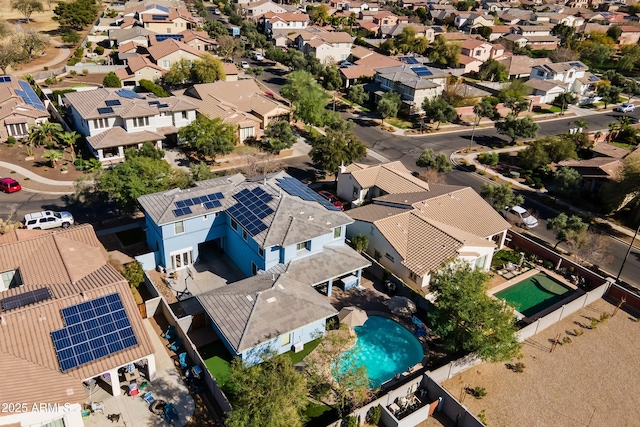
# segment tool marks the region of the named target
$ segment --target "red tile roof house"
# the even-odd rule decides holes
[[[48,121],[49,114],[45,106],[28,83],[11,76],[0,76],[0,141],[6,141],[9,136],[19,139],[23,138],[28,135],[30,127],[40,123]]]
[[[0,269],[3,273],[0,283],[0,373],[2,380],[0,395],[4,410],[0,414],[0,425],[83,426],[80,403],[88,401],[84,381],[97,381],[115,396],[121,394],[120,369],[135,363],[150,381],[155,379],[156,373],[153,345],[147,333],[127,282],[107,261],[106,253],[89,224],[58,231],[28,230],[17,229],[0,237]]]

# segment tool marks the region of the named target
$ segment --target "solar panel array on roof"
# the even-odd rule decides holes
[[[415,64],[419,64],[419,61],[416,60],[416,58],[410,56],[406,56],[404,57],[398,57],[398,59],[402,62],[406,64],[411,64],[409,65]]]
[[[206,195],[183,200],[175,202],[175,206],[179,209],[173,210],[175,215],[176,210],[183,209],[189,209],[188,213],[192,213],[189,207],[194,205],[201,204],[207,209],[212,209],[217,208],[222,206],[220,200],[225,198],[222,192],[217,192]],[[175,216],[181,216],[180,214]]]
[[[577,62],[571,62],[569,65],[576,67],[581,67],[581,63]]]
[[[113,108],[111,107],[102,107],[97,109],[98,113],[101,115],[113,114],[114,112]]]
[[[169,106],[169,104],[158,104],[157,106],[159,109],[168,108]]]
[[[49,299],[52,297],[49,289],[45,287],[46,288],[42,288],[30,291],[17,295],[4,298],[0,301],[3,310],[6,311],[18,308],[45,300]]]
[[[117,106],[121,106],[121,102],[118,100],[106,100],[105,103],[106,106],[110,107]]]
[[[259,187],[252,190],[244,189],[234,195],[234,198],[239,202],[227,209],[227,213],[233,217],[251,236],[255,236],[269,227],[261,220],[273,213],[273,209],[266,204],[272,200],[272,196],[267,193]]]
[[[156,106],[160,104],[160,101],[149,101],[148,104],[150,106]]]
[[[191,207],[181,207],[183,208],[174,209],[173,212],[174,216],[178,217],[190,214],[192,213],[192,210],[189,208]]]
[[[0,83],[5,82],[11,82],[11,77],[9,76],[0,76]]]
[[[416,75],[421,77],[424,76],[429,76],[434,74],[426,67],[414,67],[416,68],[412,68],[412,70]]]
[[[168,39],[173,39],[177,41],[181,41],[184,37],[184,35],[180,34],[159,34],[155,36],[157,41],[161,42]]]
[[[63,372],[134,346],[138,344],[132,327],[119,295],[115,293],[61,309],[65,327],[51,333],[59,364]]]
[[[28,82],[24,81],[18,81],[19,85],[21,86],[22,90],[15,90],[16,94],[22,98],[25,103],[39,110],[46,110],[45,106],[42,103],[33,89]]]
[[[159,21],[167,19],[168,18],[164,15],[152,15],[152,20],[157,21]]]
[[[590,76],[589,79],[589,81],[599,81],[600,79],[596,76]]]
[[[169,13],[169,9],[167,7],[159,5],[156,5],[156,7],[157,9],[167,13]]]
[[[131,90],[125,89],[121,89],[117,91],[116,90],[116,94],[123,98],[130,99],[141,99],[141,98],[138,94]]]
[[[290,195],[295,196],[307,201],[316,201],[325,207],[330,210],[340,210],[340,209],[324,198],[294,178],[282,178],[277,180],[279,186]]]

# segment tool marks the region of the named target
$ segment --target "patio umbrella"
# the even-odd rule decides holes
[[[338,317],[341,323],[343,323],[351,327],[361,326],[367,321],[368,317],[365,311],[362,310],[355,307],[345,307],[339,312]]]
[[[395,296],[388,300],[387,304],[392,313],[396,315],[410,316],[416,312],[416,308],[415,303],[408,298],[400,296]]]

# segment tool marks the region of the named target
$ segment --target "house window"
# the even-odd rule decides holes
[[[380,260],[382,255],[381,254],[378,250],[374,250],[374,256],[373,256],[376,261],[379,261]]]
[[[185,232],[184,221],[177,221],[179,222],[174,223],[174,233],[175,235],[182,234]]]
[[[243,240],[247,241],[248,239],[248,235],[246,231],[246,230],[243,229],[242,232],[242,236]]]
[[[258,250],[259,255],[260,257],[264,257],[264,249],[260,247]]]
[[[572,71],[568,73],[568,78],[571,79],[573,77],[574,73],[573,71]]]
[[[415,282],[417,282],[417,280],[418,276],[412,271],[410,271],[409,276],[409,278]]]
[[[238,229],[238,223],[233,219],[229,220],[231,221],[231,226],[236,232]]]
[[[240,128],[240,132],[239,130],[240,136],[240,140],[243,141],[246,139],[254,136],[254,127],[248,127],[244,128]]]
[[[170,64],[170,60],[163,60],[162,63],[163,68],[170,68],[171,62]]]
[[[335,227],[333,231],[333,238],[336,239],[340,238],[341,236],[342,228],[340,227]]]
[[[9,137],[10,136],[24,136],[28,134],[28,128],[27,123],[19,123],[15,124],[11,124],[7,125],[7,129]]]
[[[281,346],[283,347],[291,344],[291,337],[292,333],[288,333],[281,336]]]
[[[170,254],[171,260],[171,267],[173,270],[185,267],[193,263],[193,252],[192,248],[187,248],[182,250],[177,251]]]
[[[253,262],[251,262],[251,267],[252,275],[256,275],[258,271],[258,269],[257,265]]]
[[[18,287],[21,283],[19,273],[15,270],[0,273],[0,291],[4,291],[10,288]]]
[[[477,258],[475,263],[475,267],[479,269],[484,269],[484,268],[486,261],[486,255]]]
[[[94,126],[94,128],[99,129],[108,127],[108,119],[104,118],[98,118],[100,119],[95,119],[93,120]]]
[[[475,54],[476,56],[480,56],[482,52],[481,50],[476,50]]]
[[[299,243],[298,243],[296,248],[298,252],[306,250],[310,250],[310,246],[311,240]]]
[[[394,262],[394,257],[388,253],[385,253],[385,257],[391,261]]]
[[[538,76],[544,76],[544,71],[540,70],[538,70],[537,73]]]
[[[359,195],[359,191],[358,187],[354,186],[353,189],[352,198],[355,200],[357,200]]]
[[[149,126],[149,117],[140,117],[136,118],[133,118],[133,127],[138,127]]]
[[[188,114],[187,111],[182,111],[182,119],[186,120],[188,118]]]

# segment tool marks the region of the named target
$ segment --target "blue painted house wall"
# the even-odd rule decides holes
[[[240,357],[248,366],[252,366],[261,363],[265,354],[282,354],[291,351],[294,345],[301,343],[304,345],[324,335],[326,328],[326,319],[322,319],[304,326],[271,340],[266,341],[239,354],[234,351],[228,343],[226,339],[220,339],[226,348],[233,357]],[[216,324],[209,319],[210,324],[218,336],[223,337],[221,331],[217,328]],[[288,334],[291,334],[291,339],[289,344],[282,345],[282,338]]]

